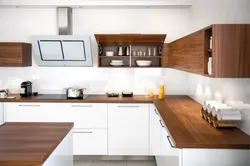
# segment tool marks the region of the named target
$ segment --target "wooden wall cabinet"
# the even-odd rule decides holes
[[[7,42],[0,42],[0,67],[18,67],[31,66],[32,64],[31,55],[32,50],[31,49],[31,44],[27,43]]]
[[[250,24],[215,24],[193,33],[189,35],[170,43],[164,45],[164,52],[163,56],[167,58],[166,62],[168,67],[203,75],[211,77],[220,78],[250,78]],[[208,61],[209,57],[212,57],[212,73],[210,76],[208,73]],[[212,36],[212,48],[210,48],[210,39]]]
[[[132,68],[139,67],[136,62],[138,60],[148,60],[152,61],[152,63],[149,67],[149,68],[156,67],[162,67],[166,61],[162,58],[162,52],[164,43],[166,36],[166,34],[95,34],[95,36],[98,46],[98,67],[106,67],[111,68],[109,67],[115,68],[113,67]],[[118,55],[118,47],[129,48],[129,55],[124,54],[124,56]],[[124,65],[120,66],[113,66],[110,64],[112,60],[119,60],[123,61]],[[113,52],[115,56],[106,56],[106,52]],[[148,51],[149,47],[151,51],[150,55]],[[141,51],[143,55],[138,55]],[[154,49],[156,50],[154,55]]]

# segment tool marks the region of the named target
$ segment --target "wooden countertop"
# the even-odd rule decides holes
[[[153,103],[154,99],[152,98],[148,98],[143,95],[134,95],[132,98],[128,97],[108,97],[105,95],[89,95],[89,97],[85,100],[72,99],[58,100],[38,100],[37,101],[36,96],[28,97],[20,97],[20,95],[11,95],[9,96],[14,96],[17,98],[13,99],[0,99],[0,102],[44,102],[63,103]]]
[[[21,98],[17,94],[15,99],[0,99],[0,102],[47,102],[88,103],[149,103],[154,103],[160,114],[165,124],[166,125],[173,140],[176,148],[199,148],[240,149],[250,149],[250,137],[246,134],[237,128],[221,129],[216,129],[213,127],[200,117],[200,110],[202,106],[191,98],[187,96],[166,96],[165,100],[157,100],[157,98],[147,98],[144,96],[136,96],[136,95],[132,98],[109,98],[105,95],[90,95],[87,100],[35,100],[35,97]]]
[[[42,165],[56,148],[73,127],[73,123],[7,123],[0,127],[0,166],[35,166]]]
[[[187,96],[167,96],[165,100],[155,100],[154,103],[160,114],[164,122],[168,129],[172,139],[173,139],[176,148],[202,148],[225,149],[250,149],[250,137],[239,129],[238,128],[216,129],[201,118],[200,113],[199,113],[202,106],[191,98]]]

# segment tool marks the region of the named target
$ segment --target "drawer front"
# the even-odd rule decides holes
[[[68,104],[69,108],[68,108],[70,116],[71,121],[74,122],[74,128],[97,128],[101,129],[103,128],[107,128],[107,104]]]
[[[74,129],[73,134],[73,154],[76,155],[107,155],[107,130],[105,129],[99,129],[101,130],[96,129],[92,130],[93,129],[87,130],[78,130]]]
[[[174,144],[171,137],[170,136],[168,132],[165,127],[162,127],[161,137],[161,141],[162,145],[161,144],[162,149],[161,154],[164,156],[179,156],[180,150],[176,148],[174,148]]]
[[[6,122],[44,122],[45,120],[45,116],[42,110],[44,105],[40,103],[4,103],[4,118]]]
[[[65,109],[66,104],[62,103],[63,104],[53,103],[6,103],[4,104],[5,116],[5,120],[8,122],[70,122],[70,119],[68,114],[67,109]]]

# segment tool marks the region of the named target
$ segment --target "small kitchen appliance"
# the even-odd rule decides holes
[[[32,82],[28,81],[23,82],[21,83],[21,87],[20,96],[23,97],[27,97],[32,96]]]

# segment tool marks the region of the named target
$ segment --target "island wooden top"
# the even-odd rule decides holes
[[[60,143],[73,127],[73,123],[7,123],[0,127],[0,166],[39,166],[43,164]]]
[[[158,100],[157,97],[153,98],[147,98],[144,96],[135,96],[132,98],[109,98],[105,95],[90,95],[87,100],[35,100],[35,97],[21,98],[20,98],[18,94],[16,99],[4,99],[0,100],[0,102],[42,102],[83,103],[150,103],[155,104],[169,132],[174,143],[176,148],[199,148],[240,149],[250,149],[250,137],[239,129],[237,128],[220,129],[216,129],[201,118],[200,113],[201,105],[189,97],[187,96],[168,96],[163,100]]]

